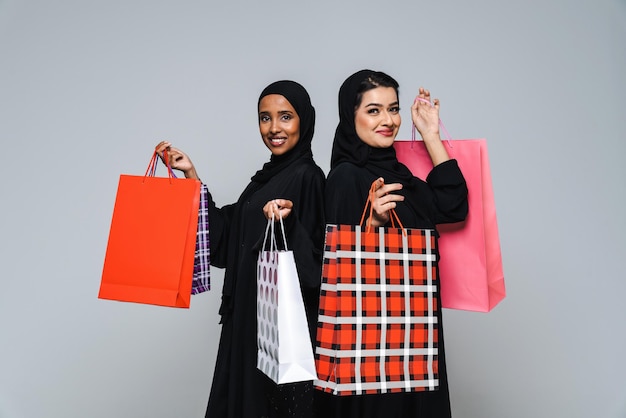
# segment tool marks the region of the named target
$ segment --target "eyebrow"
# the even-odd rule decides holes
[[[281,110],[276,113],[280,114],[293,114],[293,112],[289,110]],[[258,112],[260,113],[258,114],[268,114],[271,112],[269,111],[262,110]]]
[[[377,103],[370,103],[364,106],[367,107],[374,106],[379,107],[385,107],[381,104]],[[389,106],[398,105],[398,101],[395,102],[391,103],[390,102]]]

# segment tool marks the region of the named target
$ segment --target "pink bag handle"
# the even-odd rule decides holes
[[[451,143],[452,138],[449,133],[442,121],[443,120],[439,119],[439,126],[443,132],[450,147],[453,148],[452,141]],[[413,146],[413,142],[417,140],[416,137],[416,129],[415,124],[412,123],[411,138],[411,143],[412,141],[411,147]],[[427,100],[419,97],[418,98],[417,96],[416,100],[427,103],[432,106],[434,105]]]

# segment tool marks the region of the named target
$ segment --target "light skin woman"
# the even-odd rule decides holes
[[[368,221],[375,227],[390,226],[390,209],[394,210],[405,228],[435,230],[437,224],[463,221],[467,214],[467,189],[465,181],[456,161],[450,159],[439,136],[439,99],[432,100],[428,90],[421,87],[411,107],[412,122],[422,137],[434,167],[425,179],[416,178],[408,168],[398,161],[393,144],[401,124],[398,83],[386,73],[363,69],[346,78],[339,91],[339,122],[334,136],[330,170],[325,189],[325,214],[327,224],[359,225],[372,183],[374,187],[371,217]],[[423,418],[449,418],[451,414],[446,370],[441,309],[439,299],[427,321],[436,318],[432,341],[437,341],[437,358],[432,365],[433,380],[437,381],[436,389],[425,388],[422,378],[415,378],[410,382],[414,390],[394,393],[337,396],[325,391],[316,392],[316,407],[318,415],[328,418],[397,418],[409,416]],[[394,359],[389,359],[389,367],[399,367]],[[334,383],[320,384],[331,391]],[[435,289],[439,284],[437,276],[432,282]],[[390,341],[378,341],[383,348]],[[344,384],[350,377],[346,375],[340,384]],[[381,329],[392,322],[386,322]]]

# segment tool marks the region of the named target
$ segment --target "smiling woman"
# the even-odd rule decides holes
[[[258,104],[258,122],[262,139],[271,152],[270,161],[256,172],[236,203],[218,208],[204,185],[203,190],[207,195],[210,232],[210,265],[226,268],[220,309],[222,328],[212,386],[206,413],[207,417],[255,418],[262,417],[310,417],[312,413],[313,387],[311,382],[277,385],[257,369],[256,263],[266,224],[273,214],[283,216],[287,238],[294,255],[307,315],[310,334],[314,335],[316,323],[320,284],[324,225],[323,205],[324,173],[313,161],[311,146],[314,131],[315,113],[308,94],[301,85],[292,81],[280,81],[271,84],[261,92]],[[182,170],[186,177],[198,178],[195,168],[188,156],[166,141],[157,146],[158,153],[168,152],[174,169]]]
[[[398,132],[401,122],[399,103],[395,88],[391,87],[380,87],[364,92],[360,105],[355,111],[355,126],[358,137],[365,143],[371,147],[378,148],[387,148],[393,145],[393,142]]]
[[[330,224],[359,225],[372,183],[375,187],[371,203],[373,209],[369,221],[374,226],[389,226],[391,208],[395,210],[405,228],[434,230],[436,224],[461,221],[467,216],[467,190],[464,178],[455,160],[450,160],[439,136],[439,101],[435,99],[432,106],[429,91],[422,88],[411,109],[413,122],[423,138],[435,166],[425,181],[414,177],[408,169],[397,160],[393,146],[401,122],[398,103],[398,83],[387,74],[364,69],[352,75],[341,86],[339,94],[339,123],[334,138],[331,165],[326,188],[326,221]],[[418,310],[407,315],[389,310],[378,311],[367,318],[358,317],[350,334],[333,335],[334,340],[341,340],[356,353],[371,351],[371,346],[382,347],[375,360],[385,370],[407,370],[414,364],[407,360],[401,368],[392,354],[384,354],[390,343],[383,335],[393,335],[393,324],[411,320],[411,331],[418,334],[424,323],[433,323],[433,339],[427,340],[434,348],[437,360],[429,371],[434,381],[432,387],[424,384],[430,381],[412,368],[410,373],[401,373],[403,392],[391,393],[384,383],[389,376],[379,374],[367,381],[359,381],[357,376],[377,374],[366,370],[365,366],[348,377],[346,369],[337,368],[337,373],[346,373],[342,378],[332,375],[318,382],[318,387],[316,403],[318,416],[336,418],[397,418],[410,416],[424,418],[445,418],[451,415],[445,359],[441,307],[438,300],[430,306],[434,313],[431,317]],[[339,396],[329,393],[339,385],[338,381],[347,386],[370,385],[377,393]],[[357,343],[358,335],[365,335],[367,324],[381,324],[376,343]],[[389,294],[384,288],[387,279],[381,275],[375,279],[379,287],[370,293]],[[415,348],[412,340],[403,340],[402,351]],[[360,357],[350,364],[374,364],[373,357],[366,361]],[[438,277],[434,277],[432,288],[438,294]],[[340,355],[344,361],[351,355],[347,350]],[[419,357],[424,353],[412,353],[410,357]],[[343,243],[348,247],[354,243]],[[388,372],[396,379],[394,372]]]
[[[299,140],[300,136],[299,130],[300,122],[299,116],[293,107],[284,96],[276,94],[269,94],[261,99],[259,103],[259,129],[264,142],[273,155],[282,155],[288,152],[295,147]]]

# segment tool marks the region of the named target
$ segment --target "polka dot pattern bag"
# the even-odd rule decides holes
[[[314,356],[296,267],[293,252],[288,250],[282,218],[280,224],[285,250],[279,250],[276,244],[274,220],[269,220],[266,228],[263,249],[259,254],[257,266],[257,368],[278,384],[290,383],[317,379]],[[266,247],[269,236],[269,251]]]

